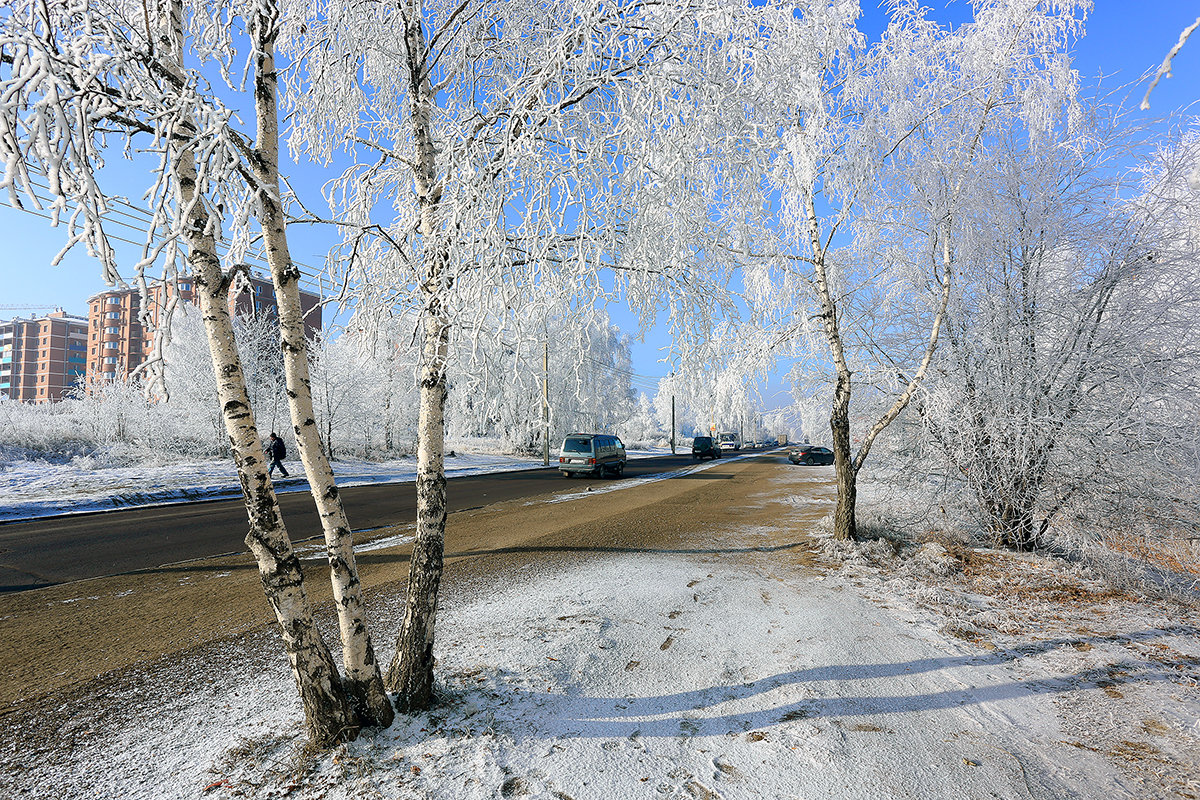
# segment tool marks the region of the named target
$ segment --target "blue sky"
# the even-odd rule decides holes
[[[56,267],[49,264],[64,242],[63,229],[52,229],[45,220],[0,205],[0,236],[6,244],[0,256],[0,319],[42,311],[4,308],[12,305],[61,306],[69,312],[85,314],[87,297],[105,289],[98,264],[79,247]],[[1086,37],[1074,47],[1075,66],[1085,78],[1103,75],[1109,87],[1137,81],[1144,72],[1155,69],[1178,39],[1179,33],[1196,19],[1200,6],[1195,0],[1098,0],[1088,21]],[[1196,33],[1175,60],[1172,78],[1162,80],[1152,96],[1151,116],[1160,117],[1200,101],[1200,32]],[[641,375],[658,376],[669,370],[658,361],[666,344],[665,333],[656,329],[634,344],[634,369]],[[299,261],[318,268],[334,236],[297,230],[292,233],[293,256]],[[956,22],[970,16],[967,3],[926,0],[929,5],[939,8],[938,18]],[[883,27],[884,14],[868,0],[864,4],[863,29],[874,38]],[[309,179],[312,193],[325,177],[311,168],[293,170],[299,177]],[[633,333],[633,316],[613,307],[613,321]],[[1146,83],[1130,89],[1132,106],[1139,103]],[[780,387],[771,385],[772,395]]]

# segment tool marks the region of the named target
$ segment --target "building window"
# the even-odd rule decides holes
[[[118,349],[119,343],[117,342],[104,342],[103,345],[104,349],[108,350],[109,349]]]
[[[118,296],[110,296],[105,299],[108,304],[119,304],[122,299]]]
[[[105,314],[106,319],[120,319],[120,311],[110,311]]]
[[[103,363],[107,364],[111,364],[115,365],[118,359],[114,356],[110,356],[103,359]]]

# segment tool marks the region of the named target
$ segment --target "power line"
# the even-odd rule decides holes
[[[640,374],[633,371],[621,368],[611,364],[607,364],[590,356],[584,355],[584,360],[615,373],[619,373],[630,377],[632,382],[642,382],[649,388],[657,389],[659,381],[668,376],[649,376]]]
[[[106,198],[111,207],[116,207],[116,211],[104,214],[102,219],[115,225],[149,236],[149,228],[154,215],[149,211],[120,198]],[[301,283],[316,290],[317,295],[321,294],[324,287],[319,273],[314,267],[292,258],[292,263],[301,274]],[[53,220],[54,216],[44,211],[17,206],[4,197],[0,196],[0,205],[37,216],[47,220]],[[47,197],[35,192],[31,192],[36,199],[44,204],[52,204],[48,186],[31,180],[30,186],[47,193]],[[106,231],[105,235],[107,239],[142,248],[146,246],[146,241],[135,241]],[[250,259],[265,267],[269,264],[260,249],[248,248],[246,255]],[[229,251],[229,245],[220,242],[217,246],[218,255],[225,256]],[[131,220],[127,222],[114,216],[113,213]]]

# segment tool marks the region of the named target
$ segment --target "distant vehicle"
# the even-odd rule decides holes
[[[788,457],[793,464],[814,465],[829,465],[834,463],[834,455],[832,451],[826,448],[806,444],[793,447],[789,452]]]
[[[739,435],[734,432],[720,432],[717,438],[721,450],[729,450],[740,451],[742,443]]]
[[[712,437],[706,436],[698,436],[693,439],[692,448],[692,456],[694,460],[700,460],[706,457],[714,459],[721,457],[721,450],[718,444]]]
[[[600,434],[572,433],[565,438],[560,449],[559,469],[564,478],[577,474],[588,474],[599,477],[605,474],[620,476],[624,469],[627,459],[625,448],[621,440],[615,436]]]

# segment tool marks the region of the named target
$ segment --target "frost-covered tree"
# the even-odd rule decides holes
[[[748,246],[747,288],[772,345],[800,342],[802,350],[824,350],[821,359],[833,376],[830,427],[838,486],[835,536],[853,537],[857,477],[877,437],[906,407],[924,378],[934,352],[956,272],[957,242],[972,221],[963,217],[991,135],[1022,120],[1042,131],[1069,100],[1075,83],[1062,47],[1078,26],[1083,3],[1053,3],[1036,0],[980,0],[972,21],[950,30],[926,18],[927,10],[912,1],[890,4],[890,23],[879,41],[869,46],[855,26],[856,3],[811,4],[773,10],[756,23],[762,40],[749,65],[757,79],[750,83],[749,123],[762,133],[747,152],[766,165],[763,193],[778,202],[766,204],[768,236]],[[851,392],[863,377],[862,364],[885,367],[892,380],[891,397],[855,436]],[[871,335],[901,309],[924,320],[925,335],[880,359]],[[917,232],[901,248],[894,240],[901,229]],[[929,284],[937,288],[931,303],[924,304]]]
[[[636,215],[678,193],[680,176],[695,166],[677,151],[663,155],[668,143],[700,146],[686,109],[700,105],[705,88],[698,61],[717,56],[709,32],[738,13],[719,4],[617,2],[407,2],[305,3],[313,19],[285,43],[295,63],[291,95],[292,147],[327,161],[344,145],[354,152],[354,165],[329,187],[330,200],[348,234],[341,256],[361,290],[360,303],[413,313],[419,321],[418,532],[411,562],[405,616],[389,678],[403,708],[424,708],[432,699],[433,642],[445,523],[444,424],[452,330],[468,331],[478,308],[505,308],[516,325],[550,293],[572,297],[585,309],[613,288],[596,277],[606,268],[616,269],[615,285],[646,309],[657,306],[661,287],[702,288],[693,261],[675,258],[682,245],[661,234],[680,220]]]
[[[107,282],[121,282],[105,223],[109,205],[103,161],[111,155],[147,154],[154,166],[146,193],[152,216],[141,260],[133,267],[134,279],[146,298],[146,269],[158,261],[170,280],[183,260],[195,284],[227,436],[239,471],[250,524],[246,542],[256,557],[266,593],[278,619],[314,741],[324,744],[354,735],[366,706],[390,713],[362,622],[342,626],[346,659],[364,667],[344,683],[313,621],[298,561],[289,541],[268,473],[229,314],[229,293],[240,267],[224,268],[216,246],[226,240],[235,258],[248,244],[251,217],[262,218],[269,260],[285,295],[279,304],[287,349],[302,349],[294,334],[299,311],[291,310],[296,275],[281,238],[275,134],[273,40],[279,19],[273,3],[108,0],[101,3],[18,1],[0,17],[0,153],[6,167],[2,182],[14,205],[40,207],[34,177],[46,180],[54,224],[66,223],[68,248],[82,242],[100,260]],[[236,130],[237,118],[212,82],[231,94],[245,85],[232,74],[238,50],[236,21],[252,40],[254,105],[259,127],[252,137]],[[346,553],[349,529],[335,524],[326,530],[341,545],[329,547],[335,594],[348,591],[351,602],[338,604],[340,617],[354,613],[357,579]],[[345,693],[370,684],[372,668],[377,689],[366,696],[373,702],[350,704]],[[313,491],[332,499],[331,481],[316,480]],[[297,439],[308,434],[298,425]],[[143,323],[152,321],[143,307]]]
[[[278,319],[272,314],[237,314],[234,319],[235,334],[250,402],[264,430],[277,431],[286,420],[286,385],[279,343]]]
[[[1119,173],[1129,150],[1106,127],[1090,126],[1085,135],[1056,147],[1037,147],[1011,140],[988,179],[987,235],[961,251],[962,287],[950,307],[945,340],[927,395],[917,405],[945,472],[943,486],[964,486],[997,545],[1026,549],[1048,544],[1048,531],[1065,511],[1087,507],[1098,517],[1124,520],[1131,509],[1166,520],[1194,507],[1196,420],[1200,391],[1200,289],[1196,206],[1186,179],[1200,151],[1200,138],[1192,132],[1176,145],[1160,149],[1135,189],[1120,186]]]
[[[620,427],[618,431],[626,443],[631,442],[648,443],[663,438],[663,429],[658,425],[652,402],[645,392],[638,394],[637,402],[632,414]]]
[[[357,336],[347,333],[336,336],[319,334],[310,347],[310,383],[316,422],[328,451],[328,458],[357,449],[363,454],[369,447],[369,440],[364,431],[379,426],[382,421],[383,400],[379,375],[381,365],[370,357]]]

